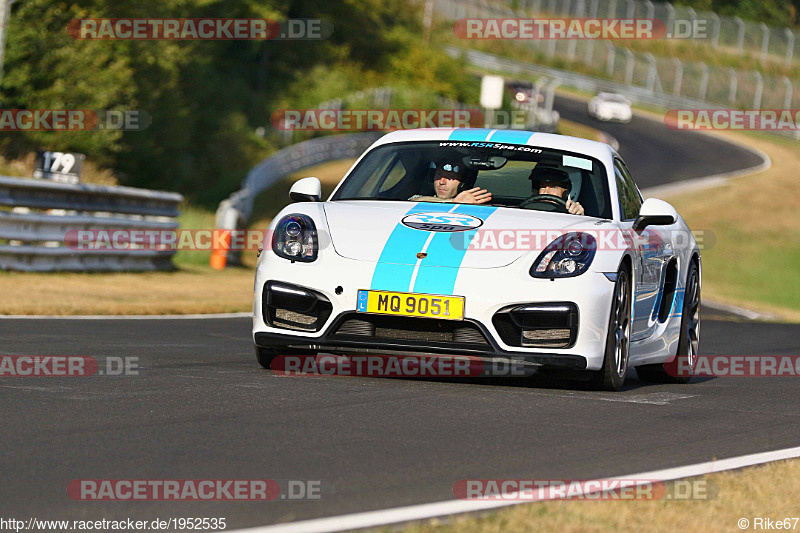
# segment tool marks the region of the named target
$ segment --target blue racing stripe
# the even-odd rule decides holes
[[[491,142],[525,145],[534,134],[526,131],[512,130],[498,130],[493,134],[489,140]]]
[[[430,233],[426,231],[416,230],[408,227],[398,221],[396,225],[385,244],[375,268],[371,282],[371,289],[392,291],[407,292],[411,279],[416,261],[416,253],[421,251]],[[453,208],[452,204],[443,204],[419,202],[402,216],[423,212],[446,212]]]
[[[455,129],[449,137],[449,140],[458,141],[484,141],[493,130],[491,129]]]
[[[424,260],[419,269],[412,292],[448,295],[452,295],[460,266],[466,253],[466,248],[454,247],[451,241],[452,233],[441,232],[435,235],[427,249],[428,256],[434,258],[438,266],[424,266]],[[455,209],[454,213],[465,214],[477,217],[485,221],[497,208],[488,206],[461,204]]]

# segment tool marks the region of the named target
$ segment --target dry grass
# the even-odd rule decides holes
[[[711,245],[703,251],[703,293],[706,298],[769,313],[783,320],[800,323],[800,234],[796,231],[800,224],[800,183],[797,179],[797,170],[800,166],[800,143],[783,139],[767,138],[766,134],[731,132],[713,132],[718,136],[766,152],[773,164],[768,170],[734,179],[718,187],[693,193],[684,193],[664,198],[674,205],[692,229],[712,236]],[[636,111],[656,120],[663,121],[663,114]]]
[[[800,494],[800,460],[778,462],[737,471],[714,474],[704,478],[718,486],[719,491],[714,499],[689,501],[662,500],[652,501],[569,501],[523,504],[478,517],[469,516],[457,518],[447,523],[435,520],[405,528],[405,533],[444,532],[505,532],[554,531],[566,533],[615,531],[632,532],[644,531],[670,533],[674,531],[739,531],[737,521],[741,518],[748,518],[752,530],[755,517],[768,517],[774,520],[798,516],[797,499]]]
[[[143,315],[236,312],[251,311],[253,298],[253,270],[241,268],[216,271],[206,268],[193,268],[177,272],[141,273],[101,273],[91,274],[69,273],[0,273],[0,292],[3,296],[0,306],[0,314],[21,315]]]
[[[256,261],[256,251],[243,252],[244,267],[215,271],[208,266],[209,251],[180,251],[175,262],[180,270],[173,272],[141,273],[26,273],[0,272],[0,315],[145,315],[243,312],[252,311],[254,269]],[[277,213],[290,202],[288,192],[292,183],[301,177],[315,175],[323,182],[323,194],[328,195],[354,161],[344,160],[310,168],[279,183],[259,198],[255,220],[251,227],[263,230]],[[213,226],[214,214],[184,205],[180,226],[185,229],[209,228]],[[18,162],[16,167],[21,167],[26,163]]]

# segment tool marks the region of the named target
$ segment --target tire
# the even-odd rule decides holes
[[[593,373],[590,383],[596,389],[612,391],[620,389],[624,383],[627,373],[630,345],[632,290],[631,276],[629,267],[623,265],[618,272],[609,315],[608,328],[603,366],[601,370]]]
[[[274,359],[278,354],[274,349],[263,348],[255,345],[255,352],[256,358],[258,362],[262,367],[266,369],[270,369],[271,364]]]
[[[689,267],[683,301],[679,341],[676,356],[661,364],[644,365],[636,368],[637,374],[644,381],[662,383],[685,384],[690,380],[697,361],[699,345],[700,315],[700,307],[701,301],[699,271],[697,264],[693,261]]]
[[[261,366],[266,369],[270,369],[272,363],[277,356],[305,356],[316,355],[318,352],[311,350],[292,349],[280,348],[267,348],[255,346],[255,351],[256,359]]]

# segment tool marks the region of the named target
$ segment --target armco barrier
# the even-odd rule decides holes
[[[358,157],[373,143],[386,133],[383,132],[358,133],[326,136],[309,140],[282,149],[253,168],[244,180],[242,188],[220,203],[216,215],[216,227],[222,229],[242,229],[246,227],[251,217],[255,198],[280,180],[302,169],[329,161]],[[237,264],[239,260],[239,251],[232,250],[228,252],[227,264]]]
[[[183,199],[181,194],[125,187],[59,183],[43,180],[0,176],[0,206],[15,208],[11,211],[0,210],[0,270],[39,271],[138,271],[169,270],[173,268],[171,260],[176,250],[148,250],[138,249],[105,251],[72,249],[65,245],[65,238],[70,231],[127,229],[146,230],[174,230],[179,226],[174,219],[179,213],[178,205]],[[51,210],[57,210],[64,214],[56,214]]]

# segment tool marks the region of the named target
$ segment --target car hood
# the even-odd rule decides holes
[[[444,266],[466,268],[493,268],[508,265],[528,253],[540,251],[562,232],[574,229],[592,227],[596,219],[574,215],[509,208],[426,202],[413,203],[408,202],[356,200],[348,201],[325,202],[324,207],[333,247],[337,254],[350,259],[415,265],[419,259],[424,266]],[[440,231],[429,231],[408,226],[424,227],[426,223]],[[445,231],[453,226],[469,228],[462,231]],[[420,259],[418,253],[428,254]]]

